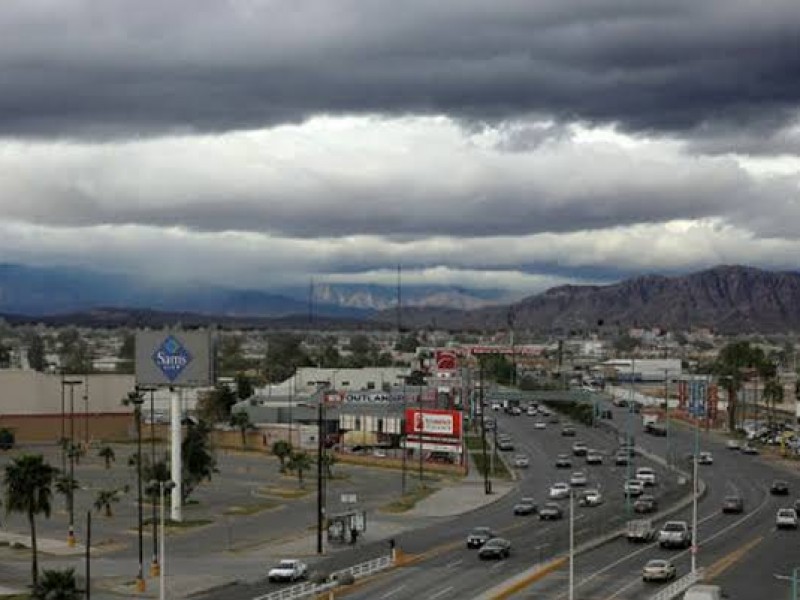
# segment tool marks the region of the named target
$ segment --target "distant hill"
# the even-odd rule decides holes
[[[468,311],[416,308],[403,310],[402,321],[408,327],[438,327],[452,329],[499,329],[508,327],[509,309],[514,313],[515,328],[540,331],[593,330],[601,320],[608,325],[633,326],[659,326],[669,329],[683,329],[704,326],[726,333],[800,331],[800,275],[793,272],[772,272],[744,266],[721,266],[684,276],[670,277],[658,275],[647,275],[604,286],[559,286],[509,305]],[[376,316],[378,320],[388,321],[397,317],[387,311]]]
[[[361,284],[318,284],[314,286],[313,306],[309,307],[308,288],[291,288],[276,290],[236,289],[219,286],[176,282],[169,286],[134,277],[66,267],[33,267],[0,263],[0,313],[25,315],[33,317],[83,313],[88,314],[99,309],[123,309],[135,312],[185,313],[231,317],[275,318],[308,315],[311,309],[314,316],[324,318],[366,319],[377,311],[397,306],[397,287]],[[449,286],[411,286],[403,286],[403,304],[409,306],[444,306],[462,308],[475,308],[502,301],[505,293],[499,290],[470,290]]]

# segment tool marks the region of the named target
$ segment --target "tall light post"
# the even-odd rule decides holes
[[[479,375],[480,393],[479,400],[481,409],[480,413],[481,427],[482,451],[483,460],[484,480],[485,494],[488,495],[492,493],[492,486],[489,477],[489,473],[487,455],[487,447],[485,423],[484,412],[485,414],[484,399],[484,381],[483,362],[479,360]],[[495,431],[497,426],[495,422]]]
[[[630,399],[628,405],[626,424],[626,446],[628,454],[626,462],[626,481],[632,479],[633,460],[632,421],[634,412],[635,394],[635,357],[631,356],[631,363],[630,392]],[[631,494],[625,493],[626,513],[630,514],[632,506],[631,502],[632,498]]]
[[[146,587],[145,585],[143,565],[143,502],[142,479],[142,442],[141,409],[144,400],[141,392],[138,387],[133,391],[128,393],[127,402],[134,405],[134,411],[136,424],[137,440],[137,486],[138,528],[138,569],[136,581],[136,590],[140,593],[144,592]]]
[[[59,442],[61,449],[61,467],[62,473],[66,473],[67,469],[66,462],[66,435],[65,400],[65,372],[63,366],[60,369],[61,395],[61,434]]]
[[[574,549],[575,545],[574,534],[574,489],[570,488],[569,519],[569,600],[574,600]]]
[[[152,486],[153,495],[155,500],[152,504],[152,513],[151,517],[152,523],[152,535],[153,541],[152,558],[150,568],[150,573],[151,577],[155,577],[159,576],[159,570],[158,531],[158,505],[163,499],[163,495],[155,499],[156,488]],[[150,396],[150,411],[149,415],[150,421],[150,429],[151,469],[155,469],[156,461],[155,438],[154,399],[154,393],[157,388],[152,386],[146,387],[142,386],[138,388],[140,392],[149,392]]]
[[[166,560],[165,545],[165,504],[164,497],[166,492],[171,491],[175,486],[174,481],[153,480],[149,485],[153,488],[158,490],[159,500],[160,525],[161,525],[159,541],[160,550],[159,555],[161,560],[158,574],[159,580],[159,600],[165,600],[166,596],[165,575],[165,564]]]
[[[83,384],[83,380],[62,380],[62,386],[68,386],[70,390],[70,431],[69,446],[63,445],[68,448],[67,452],[69,456],[69,472],[68,493],[67,497],[68,501],[69,523],[68,530],[68,547],[74,547],[76,543],[74,531],[74,471],[75,455],[74,432],[74,386]]]
[[[84,441],[86,450],[88,451],[90,441],[89,428],[89,377],[88,372],[85,377],[84,384],[84,394],[83,396],[85,412],[84,413],[85,418],[84,429]]]
[[[318,414],[317,475],[317,554],[323,554],[323,529],[325,514],[325,510],[323,494],[324,485],[323,484],[323,438],[324,434],[323,427],[323,407],[325,395],[324,388],[318,388]]]

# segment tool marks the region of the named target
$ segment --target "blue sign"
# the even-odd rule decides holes
[[[689,413],[696,418],[704,417],[706,412],[707,383],[704,381],[689,381]]]
[[[156,350],[152,356],[152,360],[169,381],[174,381],[189,364],[192,360],[192,356],[181,343],[178,339],[171,335],[169,335]]]

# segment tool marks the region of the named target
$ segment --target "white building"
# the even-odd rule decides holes
[[[678,377],[682,372],[681,359],[638,359],[629,358],[625,359],[612,359],[601,363],[606,372],[613,371],[616,375],[617,381],[630,381],[632,376],[635,381],[650,382],[664,381],[666,377],[672,379]]]

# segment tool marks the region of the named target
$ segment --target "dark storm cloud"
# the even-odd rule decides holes
[[[251,0],[104,1],[37,2],[5,0],[0,8],[0,133],[50,136],[154,134],[179,130],[216,131],[301,120],[312,114],[369,111],[384,113],[441,112],[467,119],[500,119],[536,112],[567,120],[612,121],[637,130],[688,130],[709,122],[735,125],[753,120],[773,127],[796,109],[800,86],[800,5],[796,0],[734,0],[649,2],[641,0],[513,1],[442,0],[430,2],[296,0],[283,2]]]

